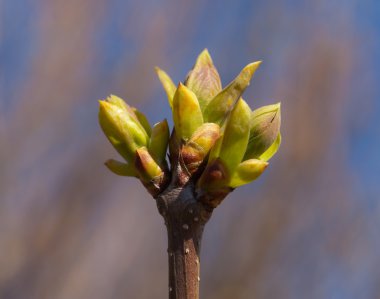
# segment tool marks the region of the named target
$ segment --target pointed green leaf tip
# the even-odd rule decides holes
[[[229,184],[230,187],[235,188],[251,182],[260,176],[264,171],[267,168],[268,164],[267,162],[255,159],[251,159],[243,162],[238,165],[234,174],[233,175]]]
[[[172,104],[174,95],[176,90],[176,86],[173,82],[172,80],[166,72],[162,70],[158,67],[155,67],[156,72],[163,87],[167,95],[168,101],[171,108],[172,108]]]
[[[138,177],[138,175],[133,165],[134,164],[129,164],[123,163],[113,159],[110,159],[106,161],[105,164],[109,170],[116,174],[120,176],[125,176]]]
[[[253,63],[248,64],[233,81],[220,92],[209,102],[204,111],[204,117],[206,122],[213,122],[221,125],[223,121],[242,95],[250,83],[250,81],[255,72],[261,63],[261,60]]]
[[[109,101],[99,101],[100,104],[99,109],[99,122],[102,129],[108,139],[115,148],[128,162],[132,162],[133,160],[136,149],[147,144],[149,140],[149,137],[141,125],[136,119],[137,119],[133,112]]]
[[[203,118],[201,110],[196,96],[191,90],[181,83],[180,83],[174,96],[173,103],[173,118],[176,134],[179,139],[188,140],[199,126],[203,125]]]
[[[280,130],[281,118],[280,103],[277,104],[265,106],[262,107],[253,111],[251,116],[250,133],[249,143],[247,149],[244,160],[255,158],[260,159],[267,160],[273,156],[278,149],[281,143]]]
[[[166,153],[168,145],[170,132],[169,134],[169,127],[167,122],[166,119],[154,125],[152,132],[152,133],[148,148],[149,152],[158,165],[162,166],[163,168],[166,164]]]
[[[195,64],[193,68],[190,72],[184,84],[193,91],[197,97],[201,108],[203,110],[215,95],[220,92],[222,88],[219,74],[213,63],[212,59],[207,49],[205,49],[198,57]]]

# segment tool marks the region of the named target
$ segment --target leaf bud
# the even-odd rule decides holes
[[[125,176],[138,177],[138,175],[135,169],[133,164],[131,164],[123,163],[113,159],[110,159],[105,162],[106,167],[112,172],[120,176]]]
[[[169,131],[169,127],[166,119],[154,125],[152,131],[148,149],[152,157],[156,162],[156,163],[162,167],[166,167],[166,154],[170,135]]]
[[[222,135],[217,142],[210,154],[210,160],[211,160],[217,157],[223,162],[228,172],[232,174],[237,166],[242,160],[248,143],[250,118],[251,110],[244,100],[240,99],[229,115],[222,129]]]
[[[204,158],[206,157],[210,150],[214,145],[216,141],[220,136],[220,129],[217,124],[209,123],[205,123],[197,129],[186,144],[182,148],[181,152],[182,158],[190,173],[193,173],[203,161]]]
[[[173,103],[173,118],[176,135],[179,140],[184,140],[186,141],[190,138],[197,128],[203,124],[203,118],[201,110],[196,96],[191,90],[181,83],[180,83],[174,96]]]
[[[249,159],[239,164],[231,178],[229,185],[230,187],[235,188],[249,183],[258,178],[264,171],[267,168],[268,164],[267,162],[256,159]]]
[[[141,126],[127,110],[122,108],[118,105],[105,101],[99,101],[100,105],[99,110],[99,122],[102,129],[108,139],[118,152],[129,162],[133,161],[134,154],[137,148],[147,145],[149,138],[145,130],[141,128]]]
[[[135,168],[139,174],[140,179],[145,182],[149,182],[156,179],[156,178],[162,176],[163,172],[159,166],[154,160],[150,154],[149,153],[146,147],[142,147],[136,150],[135,164]]]
[[[212,59],[207,49],[204,49],[198,57],[195,64],[193,68],[189,73],[187,78],[185,81],[185,85],[194,92],[198,99],[201,109],[203,110],[216,94],[220,92],[222,88],[219,74],[213,63]]]
[[[244,92],[248,86],[253,75],[261,63],[261,61],[256,61],[258,62],[251,63],[246,66],[234,80],[221,91],[209,102],[204,111],[204,117],[206,122],[213,122],[221,125],[229,113],[233,108]]]
[[[270,149],[273,153],[269,158],[267,154],[266,159],[269,159],[277,150],[280,144],[280,128],[281,118],[280,107],[280,103],[272,105],[264,106],[260,108],[253,111],[251,116],[250,133],[249,141],[244,159],[247,160],[247,159],[258,158],[263,154],[274,144],[274,148]]]

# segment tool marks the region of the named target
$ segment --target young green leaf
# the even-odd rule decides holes
[[[209,158],[218,156],[225,166],[228,172],[232,174],[237,166],[242,160],[248,143],[250,118],[251,110],[244,100],[240,99],[233,109],[228,117],[221,137],[218,142],[220,142],[219,146],[215,145],[215,149],[218,153],[211,153]]]
[[[204,118],[206,122],[212,122],[221,125],[229,113],[233,108],[242,95],[249,84],[252,77],[258,67],[262,63],[259,61],[247,65],[234,80],[214,97],[208,104],[204,110]]]
[[[117,96],[112,94],[107,98],[106,102],[107,102],[116,106],[125,111],[131,119],[135,121],[135,122],[141,129],[146,131],[147,135],[151,136],[150,135],[150,126],[148,121],[143,113],[142,113],[136,108],[129,106],[124,100]]]
[[[135,164],[135,168],[137,171],[141,180],[147,183],[162,175],[164,173],[163,172],[159,166],[154,160],[150,154],[149,153],[146,147],[142,147],[136,150]]]
[[[193,91],[197,97],[201,108],[203,110],[215,95],[220,92],[222,88],[219,74],[213,63],[212,59],[207,49],[204,49],[198,57],[195,64],[193,68],[190,72],[184,84]]]
[[[142,146],[146,146],[149,140],[145,131],[135,122],[127,111],[117,106],[106,101],[99,101],[100,105],[99,114],[99,122],[102,129],[108,139],[115,148],[128,162],[132,162],[136,149]]]
[[[251,117],[251,121],[250,136],[248,145],[244,160],[255,158],[259,158],[264,152],[269,149],[279,136],[281,119],[280,103],[272,105],[264,106],[260,108],[253,111]],[[277,150],[279,143],[276,149],[276,144],[272,150]]]
[[[188,145],[194,145],[198,148],[206,155],[210,149],[211,149],[215,142],[220,136],[220,129],[218,125],[213,123],[205,123],[197,129],[191,137],[188,143]]]
[[[129,114],[127,115],[137,123],[140,121],[135,113],[134,108],[133,108],[127,104],[124,100],[119,97],[115,95],[111,94],[108,98],[107,96],[106,102],[116,106],[124,110]]]
[[[275,141],[274,142],[264,153],[260,155],[259,159],[263,161],[269,161],[269,160],[278,150],[281,144],[281,133],[279,132]]]
[[[147,119],[145,115],[136,108],[133,107],[132,109],[138,120],[141,125],[148,135],[149,137],[151,134],[151,127],[148,120]]]
[[[166,119],[154,125],[151,136],[148,149],[152,157],[156,162],[158,165],[163,166],[165,163],[166,155],[169,139],[169,127]]]
[[[217,140],[220,136],[220,129],[217,124],[209,123],[205,123],[197,129],[191,137],[189,141],[184,145],[181,151],[182,158],[190,173],[196,170],[200,164],[206,156]]]
[[[118,175],[123,176],[138,177],[138,175],[133,165],[132,164],[128,164],[117,161],[117,160],[110,159],[106,161],[105,164],[109,170]]]
[[[251,159],[243,162],[239,164],[234,173],[230,181],[229,186],[233,188],[235,188],[251,182],[260,176],[264,171],[267,168],[268,164],[267,162],[255,159]]]
[[[180,141],[182,139],[186,141],[191,137],[195,130],[203,124],[203,118],[201,110],[196,96],[191,90],[181,83],[180,83],[174,96],[173,103],[173,118],[176,134],[176,135]]]
[[[155,68],[155,69],[161,83],[167,95],[168,101],[171,108],[172,108],[172,104],[174,95],[176,90],[176,86],[173,82],[172,80],[166,72],[162,70],[158,67]]]

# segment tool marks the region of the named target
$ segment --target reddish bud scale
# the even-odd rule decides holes
[[[209,163],[204,172],[199,180],[197,185],[198,189],[202,189],[207,191],[207,192],[212,190],[214,191],[223,186],[226,186],[229,180],[230,176],[225,166],[222,161],[218,158],[216,160],[210,163]]]

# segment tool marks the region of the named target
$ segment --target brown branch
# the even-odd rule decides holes
[[[164,217],[168,235],[169,278],[169,299],[199,299],[200,265],[200,249],[203,230],[206,223],[211,215],[212,210],[196,199],[194,191],[194,185],[190,183],[182,187],[172,188],[169,186],[166,191],[157,198],[157,204],[160,214]]]

